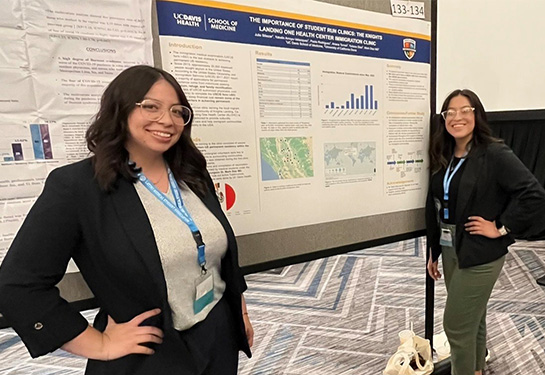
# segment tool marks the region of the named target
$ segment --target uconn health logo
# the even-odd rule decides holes
[[[202,17],[199,15],[189,15],[187,14],[174,12],[173,17],[178,25],[182,26],[199,27],[202,21]]]

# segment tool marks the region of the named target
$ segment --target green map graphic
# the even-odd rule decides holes
[[[270,180],[287,179],[314,177],[312,150],[312,137],[280,137],[278,138],[260,138],[260,146],[262,173],[262,181]]]

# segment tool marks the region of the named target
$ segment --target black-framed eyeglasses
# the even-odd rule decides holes
[[[140,107],[142,115],[147,119],[151,121],[159,121],[164,115],[167,111],[163,104],[155,100],[151,99],[145,99],[140,102],[134,104],[139,107]],[[187,125],[190,121],[192,116],[192,112],[190,108],[180,104],[176,104],[170,107],[168,111],[172,120],[175,125],[183,126]]]
[[[449,109],[445,111],[441,112],[441,116],[446,120],[454,119],[459,112],[462,118],[463,117],[468,117],[474,112],[475,108],[469,106],[465,106],[458,110],[453,109]]]

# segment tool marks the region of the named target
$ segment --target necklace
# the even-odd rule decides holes
[[[155,181],[154,181],[150,179],[151,182],[155,185],[157,185],[161,180],[162,182],[162,180],[166,173],[161,173],[160,177]],[[165,170],[161,171],[164,172],[165,172]]]

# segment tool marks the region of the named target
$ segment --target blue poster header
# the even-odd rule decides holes
[[[233,10],[164,1],[157,1],[157,7],[159,31],[160,36],[178,36],[229,42],[335,53],[425,63],[430,63],[430,41],[426,39],[380,32],[358,28],[343,27],[328,24]]]

